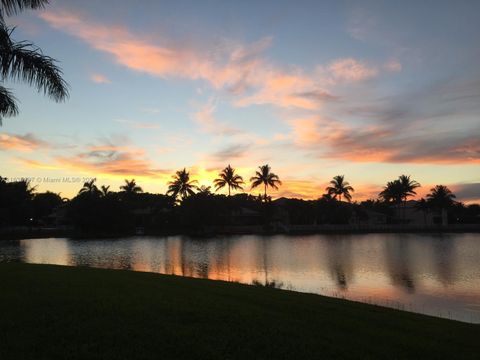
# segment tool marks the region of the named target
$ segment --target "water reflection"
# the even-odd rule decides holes
[[[415,281],[412,272],[412,258],[414,255],[411,250],[411,242],[408,238],[408,235],[396,235],[400,238],[394,239],[388,239],[394,241],[385,241],[385,257],[387,270],[394,286],[395,285],[401,287],[409,293],[415,293]]]
[[[184,236],[154,238],[145,237],[111,240],[38,239],[0,242],[0,261],[17,261],[124,269],[260,284],[266,286],[281,286],[291,289],[364,301],[480,323],[480,236],[475,234],[426,235],[404,234],[371,234],[367,235],[322,235],[293,237],[283,236],[245,236],[195,240]]]
[[[327,262],[331,278],[334,280],[339,290],[347,290],[349,282],[353,280],[352,261],[352,249],[351,251],[352,241],[342,236],[336,236],[328,237],[325,242],[326,246],[326,250]]]

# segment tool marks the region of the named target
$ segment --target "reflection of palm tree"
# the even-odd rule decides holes
[[[405,289],[409,293],[414,293],[416,288],[415,278],[412,272],[413,267],[411,263],[413,258],[411,252],[411,247],[412,237],[405,236],[405,234],[401,235],[397,234],[398,235],[393,235],[391,241],[385,241],[385,254],[387,267],[392,283],[396,286],[400,286]]]
[[[231,196],[231,189],[238,190],[243,190],[242,184],[244,184],[243,178],[239,175],[235,173],[235,169],[229,165],[218,174],[218,178],[214,180],[214,184],[216,188],[215,190],[217,191],[222,188],[226,186],[228,187],[228,195]]]
[[[327,263],[331,276],[335,282],[338,289],[341,290],[347,290],[349,284],[354,276],[352,266],[352,259],[351,240],[341,235],[329,238],[325,242],[327,258],[328,259]]]
[[[350,202],[352,198],[352,197],[349,192],[354,192],[354,188],[346,181],[344,179],[344,175],[336,175],[330,182],[331,186],[329,186],[325,189],[329,195],[334,195],[335,200],[336,199],[338,195],[338,200],[341,201],[342,195],[343,195],[348,202]]]
[[[251,186],[252,189],[262,184],[264,185],[264,196],[265,202],[267,199],[267,187],[271,187],[278,190],[278,186],[282,184],[278,176],[270,171],[271,169],[267,163],[266,165],[260,166],[259,169],[261,171],[256,171],[256,175],[250,178]]]
[[[85,194],[83,193],[94,194],[98,194],[99,192],[99,191],[96,185],[95,186],[96,179],[93,179],[89,181],[84,183],[83,187],[80,189],[79,194]]]
[[[26,9],[36,9],[44,7],[48,2],[47,0],[1,0],[0,6],[0,82],[6,79],[21,80],[35,87],[41,92],[46,94],[56,101],[61,101],[68,97],[68,91],[66,82],[62,78],[62,71],[58,68],[54,59],[44,55],[38,47],[28,41],[15,42],[11,38],[14,29],[8,27],[5,22],[4,16],[9,16]],[[12,116],[17,114],[18,110],[15,98],[9,90],[0,85],[0,116]]]
[[[119,187],[125,194],[135,194],[143,192],[143,189],[139,186],[136,184],[135,179],[133,179],[129,181],[126,179],[124,180],[125,184]]]
[[[173,177],[173,181],[168,182],[169,187],[168,188],[167,195],[171,195],[175,198],[180,195],[181,198],[184,199],[189,196],[194,194],[195,183],[198,181],[194,180],[190,180],[190,175],[185,169],[177,171]]]

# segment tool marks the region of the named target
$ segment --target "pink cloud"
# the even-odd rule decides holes
[[[260,56],[263,51],[270,46],[272,39],[267,37],[251,44],[231,44],[208,51],[203,48],[170,41],[158,34],[155,43],[133,33],[124,27],[99,24],[68,11],[46,11],[39,16],[51,26],[81,39],[94,48],[112,55],[116,62],[133,70],[164,78],[183,78],[206,81],[217,89],[222,89],[237,97],[236,105],[243,106],[254,104],[272,104],[282,107],[294,107],[310,109],[318,107],[319,99],[301,95],[307,93],[318,92],[320,86],[310,77],[297,69],[285,70],[271,64]]]
[[[140,176],[156,178],[163,176],[169,172],[153,167],[147,157],[144,149],[139,148],[126,145],[117,145],[109,143],[87,146],[84,151],[78,153],[71,156],[59,156],[54,158],[55,162],[60,166],[77,170],[93,174],[104,174],[116,176]]]
[[[320,157],[333,159],[338,158],[356,162],[416,163],[447,164],[455,164],[462,163],[476,164],[480,163],[480,142],[474,134],[468,134],[462,137],[445,135],[438,141],[432,142],[430,137],[432,133],[422,134],[418,133],[407,137],[394,126],[380,125],[366,125],[358,126],[348,125],[332,118],[314,116],[309,118],[300,118],[289,121],[291,128],[291,137],[296,146],[310,151]]]
[[[92,74],[90,77],[91,81],[98,84],[108,84],[112,82],[104,75],[96,73],[97,74]]]
[[[334,79],[342,81],[348,81],[353,82],[360,81],[372,78],[378,75],[378,70],[372,67],[370,67],[365,63],[361,61],[351,58],[346,58],[344,59],[339,59],[333,62],[328,66],[328,70],[329,70]]]
[[[39,148],[44,148],[49,146],[46,142],[38,138],[32,133],[28,133],[24,135],[19,135],[4,133],[0,133],[0,150],[14,150],[24,152],[30,152],[35,150]]]

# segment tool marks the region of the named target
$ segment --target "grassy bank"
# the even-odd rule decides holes
[[[0,265],[0,359],[122,359],[175,358],[196,359],[351,358],[417,358],[474,359],[480,352],[480,326],[467,324],[314,295],[228,283],[136,272],[9,263]]]

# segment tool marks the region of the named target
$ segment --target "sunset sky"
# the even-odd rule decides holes
[[[8,19],[9,24],[17,27],[13,36],[16,40],[30,40],[59,61],[70,88],[70,97],[65,103],[57,104],[24,84],[8,83],[20,103],[20,116],[4,119],[0,132],[0,175],[7,178],[30,177],[39,191],[52,190],[71,198],[82,185],[77,179],[96,177],[99,185],[108,184],[114,190],[127,178],[135,178],[145,191],[163,193],[173,172],[186,166],[202,184],[210,185],[220,169],[231,163],[246,180],[252,176],[257,166],[268,163],[285,183],[274,196],[318,198],[333,175],[342,174],[355,187],[354,200],[375,197],[386,182],[402,174],[410,175],[422,184],[421,196],[435,184],[449,185],[461,201],[480,201],[480,1],[190,1],[71,1],[54,1],[43,11],[30,11]],[[59,181],[49,184],[45,178]]]

